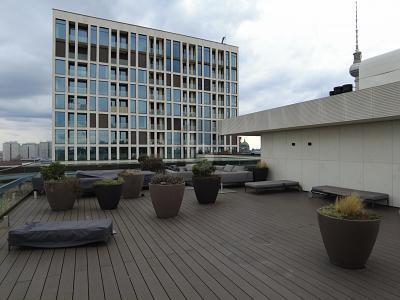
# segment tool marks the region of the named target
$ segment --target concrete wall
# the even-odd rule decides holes
[[[400,207],[400,120],[369,123],[322,127],[271,132],[261,134],[261,157],[269,163],[271,179],[287,179],[299,181],[305,190],[310,190],[312,186],[321,185],[335,185],[344,187],[388,193],[390,197],[390,205]]]

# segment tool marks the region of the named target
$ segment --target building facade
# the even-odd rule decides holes
[[[9,161],[18,160],[21,158],[21,154],[20,145],[18,142],[14,141],[9,141],[11,142],[7,142],[3,143],[3,155],[2,160],[5,161]]]
[[[211,153],[227,151],[238,152],[238,143],[236,136],[218,135],[219,120],[238,116],[238,47],[158,30],[71,13],[53,9],[53,156],[55,160],[119,160],[136,159],[142,155],[152,155],[164,158],[192,158],[198,153]]]
[[[46,142],[40,142],[38,145],[39,157],[44,160],[48,160],[51,159],[52,151],[52,143],[48,141]]]

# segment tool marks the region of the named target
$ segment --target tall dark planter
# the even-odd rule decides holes
[[[99,205],[102,210],[109,210],[117,208],[118,205],[121,197],[122,191],[122,184],[117,184],[119,185],[95,185],[94,188],[95,193],[98,200]]]
[[[268,168],[254,168],[253,171],[253,180],[256,181],[265,181],[267,179],[268,173]]]
[[[200,204],[208,204],[215,203],[218,193],[220,186],[221,178],[218,176],[212,176],[208,177],[193,177],[192,181],[196,196],[197,199]]]
[[[73,208],[76,198],[76,187],[73,181],[51,181],[44,183],[44,187],[46,194],[47,199],[52,210],[55,211],[59,211],[71,209]]]
[[[350,220],[340,219],[323,215],[317,211],[318,219],[321,234],[329,258],[332,263],[341,267],[349,269],[359,269],[364,267],[374,246],[379,229],[380,219],[372,220]]]
[[[127,176],[121,175],[121,176],[124,180],[123,186],[122,189],[122,194],[124,199],[130,199],[137,198],[139,197],[142,190],[144,179],[144,174],[137,173],[139,174],[131,174]]]
[[[160,184],[150,184],[149,189],[152,202],[154,209],[158,218],[169,218],[174,217],[178,214],[182,201],[184,193],[185,188],[185,184],[184,183],[180,184],[170,184],[166,185]]]

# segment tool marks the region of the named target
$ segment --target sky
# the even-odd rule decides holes
[[[355,2],[350,0],[305,0],[301,1],[289,0],[133,0],[41,1],[2,0],[0,15],[0,91],[0,150],[4,141],[16,140],[20,142],[37,142],[51,139],[51,73],[52,7],[80,13],[164,30],[217,41],[226,35],[226,43],[239,46],[239,115],[326,96],[334,86],[354,82],[348,72],[355,46]],[[400,2],[392,0],[359,0],[359,43],[364,59],[399,48],[400,43],[397,32],[400,27],[399,9]],[[260,144],[259,138],[248,137],[250,148],[258,148]]]

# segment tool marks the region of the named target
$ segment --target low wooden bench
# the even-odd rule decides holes
[[[312,195],[319,194],[317,195],[322,195],[330,197],[343,197],[348,196],[353,193],[358,194],[362,200],[366,202],[371,203],[372,207],[373,207],[375,203],[380,202],[386,202],[387,205],[389,205],[389,194],[367,191],[359,190],[339,187],[326,185],[322,186],[318,186],[312,187],[311,191]]]
[[[299,190],[300,192],[302,189],[299,183],[300,182],[295,181],[285,180],[270,180],[272,181],[267,181],[247,182],[245,184],[245,191],[247,191],[247,188],[253,189],[257,192],[260,190],[283,189],[289,189],[294,188]]]

